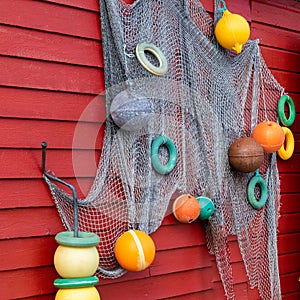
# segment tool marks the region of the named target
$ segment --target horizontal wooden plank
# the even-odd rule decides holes
[[[106,299],[118,299],[122,293],[122,299],[161,299],[169,297],[173,297],[178,295],[196,292],[204,290],[210,289],[212,285],[211,280],[212,276],[210,268],[206,268],[202,269],[199,269],[176,273],[174,273],[158,276],[154,276],[146,279],[134,280],[123,283],[119,283],[101,286],[101,279],[100,282],[99,290],[101,298]]]
[[[282,299],[285,300],[299,300],[300,296],[300,292],[299,291],[297,292],[286,294],[281,295],[283,296]]]
[[[158,230],[153,233],[152,236],[155,242],[156,246],[158,250],[162,250],[176,248],[204,245],[206,244],[204,229],[199,223],[192,223],[190,224],[182,224],[161,226]]]
[[[233,284],[236,284],[247,283],[248,281],[245,269],[244,263],[242,261],[238,261],[240,262],[231,263],[233,278]],[[220,275],[216,264],[212,264],[213,272],[213,277],[212,281],[215,282],[221,282]]]
[[[93,94],[97,94],[101,93],[105,90],[103,80],[103,70],[99,68],[87,67],[46,62],[24,59],[8,57],[0,57],[0,67],[2,71],[0,74],[0,79],[1,85],[17,87],[43,89],[59,91],[76,92]]]
[[[0,53],[3,55],[25,58],[30,58],[49,61],[60,62],[98,67],[103,67],[102,47],[99,41],[92,40],[45,32],[29,29],[13,27],[12,26],[0,25]]]
[[[281,197],[281,201],[280,212],[283,213],[291,213],[300,212],[299,193],[294,193],[296,194],[282,194]]]
[[[278,168],[280,173],[284,173],[285,176],[286,174],[287,173],[299,173],[300,169],[300,165],[299,163],[300,159],[300,155],[296,153],[294,153],[290,159],[285,161],[278,158],[277,162]],[[284,176],[281,176],[281,180],[284,180]],[[293,179],[296,179],[299,175],[295,174],[295,175],[296,178]],[[298,148],[297,151],[298,153]],[[297,144],[298,146],[298,143]]]
[[[242,15],[245,18],[249,21],[251,21],[251,14],[250,7],[250,3],[248,3],[232,0],[226,0],[226,6],[229,11],[233,13]],[[214,10],[214,1],[208,0],[201,1],[201,2],[206,11],[212,14],[213,14]],[[221,4],[221,9],[223,6],[221,2]],[[130,0],[126,0],[129,1],[131,1]]]
[[[285,214],[280,216],[279,221],[278,229],[280,234],[283,233],[296,233],[300,231],[300,223],[299,221],[300,213],[296,213],[292,214]]]
[[[264,58],[268,67],[273,69],[282,70],[286,70],[290,72],[298,72],[300,67],[300,54],[298,53],[289,52],[285,50],[274,49],[274,48],[261,47],[261,51]]]
[[[0,113],[2,117],[22,118],[73,121],[77,121],[79,120],[93,122],[104,122],[106,117],[105,110],[105,97],[98,95],[90,95],[52,91],[41,90],[4,87],[0,87],[0,100],[2,108]]]
[[[163,277],[155,276],[153,282],[153,291],[152,289],[153,299],[157,299],[161,298],[174,296],[198,291],[204,291],[210,289],[212,285],[211,280],[211,268],[207,268],[203,269],[199,269],[187,272],[181,272],[173,274],[164,275]],[[182,284],[188,277],[189,284]],[[169,287],[172,286],[172,289]]]
[[[212,288],[208,290],[202,291],[196,293],[192,293],[176,296],[164,298],[160,298],[160,300],[200,300],[198,299],[205,300],[217,299],[220,300],[226,300],[225,294],[222,286],[221,283],[213,283]]]
[[[252,22],[251,27],[251,39],[259,39],[261,45],[281,49],[298,52],[300,45],[300,37],[298,33],[293,31],[276,27],[270,26],[270,25]]]
[[[53,172],[57,176],[61,178],[68,177],[95,177],[100,154],[99,151],[91,150],[92,151],[84,150],[48,150],[47,159],[47,170]],[[42,150],[6,149],[1,149],[1,156],[3,163],[0,172],[0,178],[8,179],[9,178],[21,178],[25,179],[30,178],[42,178],[41,163]],[[41,141],[36,141],[36,148],[37,148]]]
[[[279,255],[278,259],[279,269],[280,274],[292,273],[297,272],[300,270],[300,252],[296,252],[298,253],[293,253],[289,254]]]
[[[57,4],[61,4],[80,8],[90,10],[99,12],[99,1],[95,0],[84,0],[86,1],[78,0],[44,0],[42,1],[48,2],[52,2]]]
[[[54,267],[41,267],[39,268],[31,268],[9,271],[4,271],[0,273],[0,293],[1,299],[23,299],[27,297],[34,296],[38,297],[40,295],[53,293],[57,291],[53,284],[54,280],[59,277],[56,272]]]
[[[1,190],[0,205],[0,209],[11,208],[31,207],[50,206],[54,206],[54,201],[52,200],[48,186],[43,179],[6,180],[0,180],[2,188]]]
[[[49,145],[58,149],[91,149],[93,150],[102,148],[103,137],[104,133],[104,125],[100,123],[78,122],[65,122],[57,121],[35,120],[13,119],[0,118],[0,136],[2,136],[1,147],[4,148],[37,148],[41,149],[41,141],[47,141]]]
[[[260,2],[267,3],[274,6],[279,8],[282,9],[296,12],[300,12],[300,6],[298,2],[294,0],[256,0],[254,1]]]
[[[0,239],[7,239],[27,237],[47,236],[51,235],[51,236],[64,229],[56,208],[37,208],[15,209],[11,209],[1,210],[0,217],[0,222],[2,225],[0,229]]]
[[[54,254],[57,247],[58,246],[55,240],[55,236],[46,236],[44,237],[26,238],[22,238],[6,240],[0,240],[0,246],[1,250],[0,255],[1,264],[0,267],[0,271],[5,271],[17,269],[38,267],[45,266],[53,265]]]
[[[198,292],[199,293],[193,293],[177,296],[173,297],[163,298],[163,300],[192,300],[207,299],[206,296],[207,293],[210,293],[209,297],[210,300],[213,295],[212,295],[214,291],[212,288],[211,290]],[[225,298],[224,298],[221,297],[216,299],[223,300],[223,299],[225,300]],[[221,296],[223,296],[222,294]],[[162,300],[161,298],[160,300]]]
[[[43,179],[1,179],[1,186],[0,209],[13,208],[36,207],[54,207],[54,202],[50,193],[48,186]],[[64,180],[75,187],[77,191],[78,197],[81,199],[86,197],[93,182],[94,178],[64,178]],[[70,192],[70,189],[65,191]]]
[[[284,174],[281,174],[280,177],[280,181],[281,193],[299,193],[300,191],[299,183],[300,175],[298,170],[296,170],[294,171],[292,167],[290,169],[291,172],[298,172],[296,173],[287,173],[288,171],[288,167],[294,165],[290,165],[284,166],[281,163],[279,169],[282,173],[284,170]]]
[[[110,286],[112,284],[121,283],[125,285],[127,283],[125,282],[132,281],[142,279],[146,279],[150,277],[150,268],[146,268],[145,270],[137,272],[133,272],[129,271],[124,274],[123,276],[116,278],[113,279],[105,278],[100,277],[99,284],[102,286],[106,285]]]
[[[51,294],[43,295],[33,296],[22,298],[22,300],[53,300],[55,297],[56,293]]]
[[[300,273],[299,271],[295,273],[286,274],[282,274],[280,277],[281,290],[282,294],[292,293],[295,292],[299,292],[299,283],[298,279],[300,275]]]
[[[285,7],[277,5],[277,6],[274,5],[274,1],[252,1],[252,19],[258,22],[269,24],[280,28],[284,28],[297,31],[299,29],[298,25],[299,17],[298,12],[294,10],[290,10]]]
[[[166,274],[174,272],[179,272],[187,270],[198,269],[211,266],[211,255],[209,255],[208,250],[206,246],[199,246],[197,247],[191,247],[159,251],[156,254],[155,259],[153,263],[150,267],[150,272],[151,276]]]
[[[89,11],[73,7],[69,7],[55,4],[50,2],[25,0],[14,0],[13,2],[8,0],[2,0],[0,3],[1,19],[0,23],[10,25],[36,29],[45,31],[58,33],[95,39],[100,40],[100,26],[99,13],[97,12]]]
[[[233,263],[241,262],[242,260],[242,258],[238,242],[239,241],[235,240],[233,241],[228,241],[228,245],[230,253],[230,262]]]
[[[275,78],[284,89],[288,92],[299,92],[299,88],[300,74],[298,73],[285,72],[277,70],[271,70],[271,72]]]
[[[251,288],[249,284],[248,285],[247,292],[249,299],[254,300],[261,300],[261,298],[259,294],[258,288]]]
[[[278,253],[279,255],[288,254],[296,254],[300,253],[300,233],[298,232],[294,233],[286,233],[288,234],[283,233],[279,233],[278,236]]]

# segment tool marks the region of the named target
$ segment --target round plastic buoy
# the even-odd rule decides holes
[[[215,30],[215,35],[217,40],[220,45],[226,49],[233,50],[237,53],[241,53],[243,45],[246,43],[249,38],[250,34],[250,28],[247,20],[243,17],[237,14],[233,14],[226,10],[225,10],[222,16],[216,25]]]
[[[264,151],[261,145],[254,139],[250,137],[242,137],[244,138],[239,138],[234,141],[231,145],[228,151],[228,156],[230,165],[235,169],[240,172],[245,173],[252,172],[259,168],[263,162],[264,158]]]
[[[122,234],[117,240],[114,248],[114,252],[117,260],[120,265],[125,269],[131,271],[140,271],[146,269],[153,261],[155,257],[155,245],[151,237],[147,234],[139,230],[129,230]]]
[[[259,143],[260,143],[266,153],[270,153],[275,152],[280,149],[284,142],[285,136],[284,132],[282,128],[279,124],[272,121],[266,121],[259,123],[254,129],[251,136]]]
[[[100,300],[100,297],[98,292],[96,288],[94,287],[87,287],[83,288],[73,288],[63,289],[59,289],[56,294],[55,300],[81,300],[85,299],[92,300]]]
[[[128,90],[124,90],[115,96],[111,104],[110,111],[111,116],[113,120],[116,125],[124,130],[129,131],[136,131],[147,126],[152,110],[150,100],[147,98],[133,94]]]
[[[198,196],[200,197],[196,197],[200,205],[200,212],[199,219],[204,220],[209,219],[209,218],[214,212],[215,208],[214,204],[210,198],[202,196]]]
[[[54,256],[54,265],[56,270],[61,277],[66,278],[72,278],[87,277],[91,276],[96,272],[99,262],[99,255],[96,246],[99,244],[100,240],[99,236],[94,233],[88,232],[79,232],[78,237],[74,237],[74,231],[65,231],[57,234],[55,238],[59,245],[56,250]]]
[[[184,223],[190,223],[194,221],[199,217],[200,213],[200,205],[197,199],[193,196],[189,194],[184,194],[175,199],[175,200],[173,204],[173,214],[174,216],[179,222]]]

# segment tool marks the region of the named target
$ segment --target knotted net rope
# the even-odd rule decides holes
[[[274,78],[263,60],[257,40],[247,42],[241,54],[237,55],[219,48],[214,38],[214,21],[198,0],[137,0],[131,5],[119,0],[100,0],[101,21],[105,67],[106,103],[106,129],[101,156],[94,182],[86,198],[79,200],[79,230],[96,232],[102,238],[99,247],[100,261],[97,273],[101,277],[116,278],[127,272],[119,266],[114,256],[113,249],[117,238],[126,230],[139,229],[149,234],[157,230],[166,214],[170,213],[169,203],[174,193],[187,193],[210,197],[215,205],[215,212],[206,225],[207,244],[210,252],[214,254],[227,298],[234,299],[233,279],[228,242],[228,235],[236,235],[251,287],[258,287],[262,299],[281,299],[278,269],[276,228],[279,214],[279,180],[275,154],[266,154],[264,162],[259,171],[266,181],[269,193],[266,205],[260,210],[253,209],[247,200],[246,189],[249,180],[253,174],[242,174],[232,169],[229,164],[227,154],[230,144],[239,137],[250,136],[254,126],[265,119],[277,121],[277,101],[284,90]],[[178,157],[176,167],[164,176],[153,169],[150,154],[152,141],[159,135],[167,136],[175,143]],[[162,51],[168,61],[168,72],[163,76],[156,76],[146,70],[136,58],[135,49],[140,42],[153,43]],[[112,100],[124,90],[127,94],[127,100],[133,101],[131,130],[125,130],[114,123],[110,113]],[[52,182],[46,179],[65,227],[70,231],[73,227],[73,205],[71,196]],[[160,146],[159,158],[162,163],[168,161],[168,150]],[[215,16],[220,15],[220,1],[215,0]],[[145,53],[154,66],[157,60],[149,53]]]

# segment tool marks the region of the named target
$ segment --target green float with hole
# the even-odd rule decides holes
[[[98,283],[98,278],[94,275],[98,267],[99,261],[99,255],[96,246],[99,244],[100,240],[99,236],[93,233],[87,232],[78,232],[78,237],[75,236],[73,231],[65,231],[57,234],[55,238],[59,245],[56,250],[54,256],[54,265],[57,272],[63,278],[56,279],[53,285],[59,289],[54,300],[65,300],[69,299],[76,300],[82,299],[97,300],[101,300],[97,289],[93,286]]]

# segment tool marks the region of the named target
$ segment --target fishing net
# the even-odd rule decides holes
[[[170,200],[177,194],[207,195],[215,204],[215,212],[205,225],[208,248],[214,254],[227,298],[234,299],[233,280],[228,241],[228,235],[236,235],[251,287],[258,287],[262,299],[281,299],[277,257],[276,232],[279,209],[279,180],[275,154],[265,154],[264,162],[259,171],[267,184],[269,195],[266,205],[260,210],[254,210],[247,200],[247,183],[254,173],[246,174],[237,172],[230,167],[227,154],[230,144],[239,137],[251,136],[252,129],[260,122],[267,120],[277,121],[277,102],[283,90],[271,74],[262,57],[257,40],[247,42],[241,54],[237,55],[218,46],[214,38],[214,21],[198,0],[137,0],[131,5],[119,0],[100,0],[101,22],[105,65],[106,107],[107,120],[103,146],[95,180],[86,198],[79,200],[79,230],[96,232],[102,238],[99,247],[100,261],[97,275],[114,279],[126,273],[115,260],[113,249],[117,238],[126,230],[138,229],[150,234],[158,229],[165,215],[170,213]],[[154,170],[150,153],[152,142],[159,136],[167,137],[176,147],[177,162],[174,168],[163,174]],[[136,46],[144,42],[154,44],[165,56],[168,67],[166,74],[155,75],[144,67],[137,58]],[[46,178],[64,224],[70,231],[73,227],[73,198],[50,180]],[[157,156],[162,165],[168,162],[171,154],[165,146],[160,146]],[[145,51],[145,55],[151,67],[162,69],[152,51]],[[215,0],[215,20],[220,17],[220,1]]]

